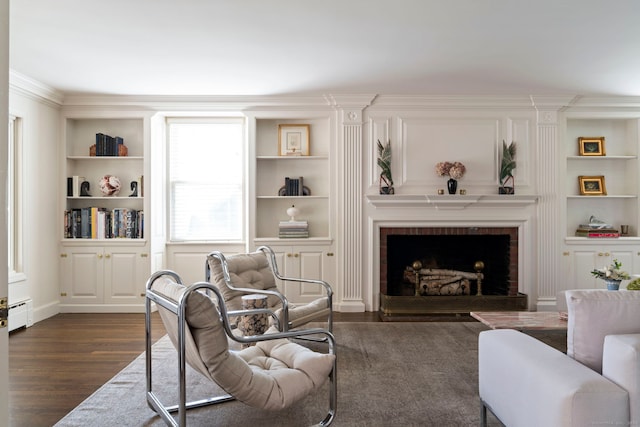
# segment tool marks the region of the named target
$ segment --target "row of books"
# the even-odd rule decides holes
[[[96,133],[96,141],[95,146],[90,146],[90,156],[127,156],[128,152],[127,148],[124,144],[123,138],[118,136],[114,137],[101,133]]]
[[[598,238],[616,238],[620,237],[620,233],[618,229],[606,227],[601,228],[597,228],[586,226],[580,225],[576,230],[575,235],[579,237]]]
[[[65,211],[64,220],[64,238],[71,238],[98,239],[122,238],[143,238],[144,220],[144,211],[124,208],[115,208],[111,210],[98,207],[87,207],[85,208],[76,208]]]
[[[284,185],[285,192],[284,196],[303,196],[304,192],[303,177],[295,178],[285,177],[285,187]]]
[[[309,234],[308,221],[294,221],[290,220],[288,221],[280,221],[279,226],[279,238],[308,238]]]

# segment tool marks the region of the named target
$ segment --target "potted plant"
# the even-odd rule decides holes
[[[503,139],[503,144],[501,164],[499,176],[500,183],[499,194],[515,194],[513,171],[516,167],[515,154],[516,156],[516,147],[514,142],[512,141],[508,146]]]
[[[379,140],[377,141],[378,155],[377,163],[381,170],[379,183],[380,189],[380,194],[394,194],[393,182],[391,168],[391,146],[389,141],[384,146]]]
[[[604,280],[607,285],[607,290],[618,290],[620,284],[622,280],[626,280],[630,279],[630,275],[625,271],[621,270],[622,264],[616,259],[614,259],[612,264],[601,269],[595,269],[590,272],[595,277]]]

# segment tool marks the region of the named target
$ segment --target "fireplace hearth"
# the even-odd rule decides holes
[[[380,314],[384,321],[393,318],[424,316],[436,314],[467,314],[471,311],[525,310],[527,306],[526,295],[518,293],[518,229],[514,227],[427,227],[409,228],[388,227],[380,229]],[[443,292],[433,290],[447,280],[438,276],[431,276],[431,272],[444,272],[455,279],[458,287],[443,287]],[[478,289],[477,273],[481,273],[481,289]],[[430,282],[433,277],[439,278]]]

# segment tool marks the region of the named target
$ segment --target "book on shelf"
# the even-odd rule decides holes
[[[81,193],[81,185],[85,178],[80,176],[72,176],[67,178],[67,197],[79,197]]]
[[[287,221],[280,221],[279,226],[279,238],[308,238],[309,234],[308,221],[304,220],[289,220]]]
[[[583,227],[581,226],[576,230],[575,234],[577,237],[600,238],[616,238],[621,236],[619,230],[612,228],[601,228]]]
[[[124,143],[123,138],[118,136],[114,137],[101,133],[96,133],[95,145],[90,146],[90,156],[128,156],[128,150]]]
[[[300,177],[296,178],[285,177],[284,196],[304,196],[304,179],[301,175]]]

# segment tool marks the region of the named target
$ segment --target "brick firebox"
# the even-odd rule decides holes
[[[388,252],[389,248],[388,241],[388,236],[508,236],[508,273],[507,284],[504,295],[509,296],[514,296],[518,295],[518,228],[514,227],[382,227],[380,230],[380,293],[384,295],[390,291],[388,280]]]

